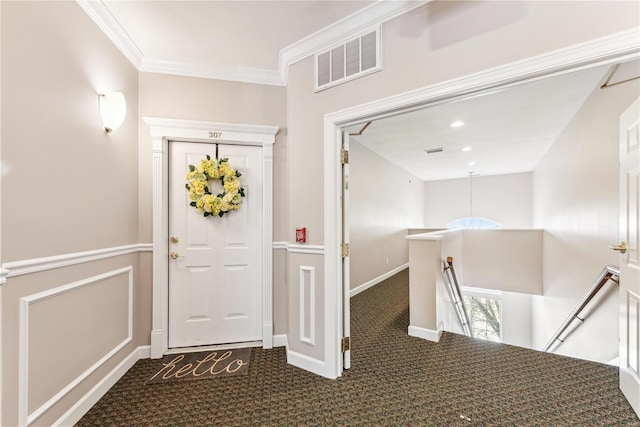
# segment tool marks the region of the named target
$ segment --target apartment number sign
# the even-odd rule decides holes
[[[209,134],[209,138],[216,139],[220,139],[222,136],[222,132],[210,131],[209,130],[208,136]]]

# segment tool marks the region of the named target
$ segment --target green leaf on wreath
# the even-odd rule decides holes
[[[189,184],[185,184],[186,189],[189,190],[190,190],[190,185]]]
[[[220,216],[218,217],[223,217],[224,213],[224,212],[221,211],[218,215]]]
[[[238,171],[237,170],[235,176],[239,178],[240,177],[243,175]]]
[[[210,160],[210,156],[208,155],[206,155],[206,159],[209,160]]]
[[[240,188],[239,191],[239,195],[240,193],[241,197],[245,197],[244,188]]]
[[[206,217],[212,214],[208,212],[204,212],[204,217]]]
[[[193,200],[190,204],[190,206],[195,207],[196,207],[196,202],[194,201]]]
[[[195,166],[191,165],[188,165],[189,170],[192,172],[196,170]]]

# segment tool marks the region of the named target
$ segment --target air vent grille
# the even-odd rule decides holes
[[[330,87],[359,77],[381,69],[380,60],[380,46],[379,27],[342,44],[333,47],[323,52],[316,54],[316,91],[326,89]]]
[[[442,147],[437,147],[439,148],[432,148],[424,150],[427,154],[433,154],[442,153],[446,150]]]

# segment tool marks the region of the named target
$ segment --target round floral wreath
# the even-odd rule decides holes
[[[199,166],[188,165],[189,171],[186,176],[186,188],[189,194],[190,204],[206,217],[212,215],[216,215],[221,217],[230,212],[239,209],[242,200],[245,196],[245,190],[240,185],[240,179],[241,174],[230,166],[227,158],[216,160],[207,155],[206,159],[202,159]],[[222,187],[222,192],[215,196],[211,193],[209,185],[209,180],[220,180]]]

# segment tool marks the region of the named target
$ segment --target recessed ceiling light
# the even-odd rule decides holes
[[[468,146],[464,147],[463,147],[461,151],[463,152],[467,152],[472,150],[472,147]]]
[[[470,166],[475,166],[477,163],[474,161],[470,162],[467,164]]]
[[[449,126],[454,128],[463,126],[465,123],[462,121],[455,121],[450,124],[451,125]]]

